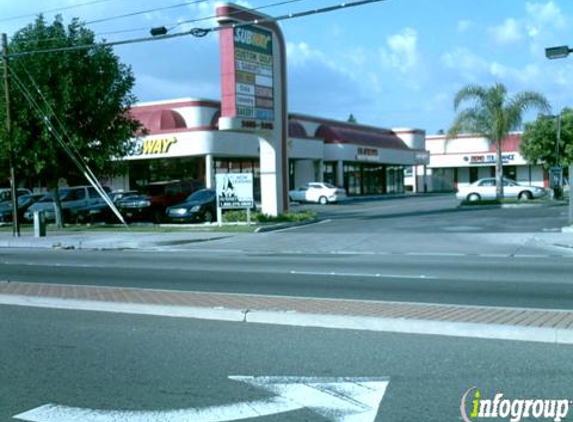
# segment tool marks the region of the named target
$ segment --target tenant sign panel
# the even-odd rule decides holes
[[[250,25],[246,25],[227,29],[221,32],[222,72],[222,116],[243,119],[248,123],[252,123],[253,128],[272,128],[272,123],[275,119],[273,53],[272,33],[264,29]]]

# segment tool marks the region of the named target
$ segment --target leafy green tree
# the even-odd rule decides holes
[[[476,85],[469,85],[461,89],[457,94],[454,100],[454,109],[458,113],[452,125],[447,134],[447,138],[455,138],[461,133],[468,133],[484,137],[496,147],[496,198],[503,198],[503,183],[502,151],[501,144],[503,139],[512,131],[519,129],[522,124],[523,114],[533,107],[545,113],[550,107],[548,102],[543,95],[532,91],[520,92],[509,98],[506,87],[502,84],[498,83],[489,88]],[[458,110],[463,103],[469,103],[468,107],[462,110]]]
[[[348,118],[347,121],[349,123],[356,124],[357,122],[357,120],[353,114],[351,113]]]
[[[522,136],[521,147],[521,153],[526,160],[531,163],[539,163],[546,169],[553,167],[565,167],[573,162],[573,109],[566,108],[561,112],[560,119],[560,125],[557,118],[549,118],[545,116],[539,116],[534,122],[526,123]],[[558,123],[560,127],[559,144],[557,146],[558,133]]]
[[[129,110],[136,100],[131,93],[135,81],[131,68],[121,63],[110,47],[96,44],[94,34],[75,18],[67,27],[59,16],[49,25],[41,14],[33,23],[18,31],[11,39],[9,46],[10,57],[9,62],[11,85],[12,142],[19,176],[45,183],[50,189],[57,188],[59,179],[82,174],[76,168],[45,122],[49,120],[58,129],[60,123],[64,128],[66,143],[77,152],[100,178],[113,175],[122,171],[123,162],[112,158],[125,156],[132,147],[131,140],[141,124],[129,115]],[[57,221],[61,226],[61,209],[56,189]],[[5,108],[4,99],[0,98],[0,110],[3,115]],[[5,133],[0,133],[5,147],[8,141]],[[32,105],[30,97],[36,101],[39,107]],[[33,54],[17,56],[26,52],[38,52]],[[86,48],[73,49],[78,46],[90,46]],[[50,52],[40,52],[42,50],[61,50]]]

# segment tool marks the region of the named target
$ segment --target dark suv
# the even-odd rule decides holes
[[[174,181],[155,182],[144,186],[141,190],[141,195],[133,195],[117,201],[116,206],[128,221],[151,221],[155,223],[160,223],[163,219],[166,209],[173,204],[180,202],[196,190],[202,187],[198,181],[183,181],[178,180]]]

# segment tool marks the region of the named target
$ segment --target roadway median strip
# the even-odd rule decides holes
[[[489,307],[396,302],[351,300],[196,292],[90,286],[11,282],[0,282],[0,304],[63,309],[98,311],[243,322],[313,327],[365,330],[387,332],[441,335],[480,338],[531,341],[567,344],[573,344],[573,311],[500,307]]]

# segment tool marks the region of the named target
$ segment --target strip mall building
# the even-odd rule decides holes
[[[430,153],[430,162],[426,169],[427,190],[436,192],[445,191],[451,191],[485,177],[493,177],[495,172],[496,148],[485,139],[473,136],[463,136],[453,139],[448,139],[443,135],[433,135],[426,138],[426,147]],[[504,176],[520,183],[544,187],[549,187],[549,176],[542,166],[528,163],[520,153],[521,133],[512,133],[502,141],[502,156]]]
[[[137,146],[133,154],[127,157],[129,170],[127,174],[113,180],[113,188],[130,189],[154,181],[177,179],[197,179],[202,181],[206,187],[213,187],[216,173],[243,172],[253,172],[255,199],[260,200],[259,139],[256,133],[235,131],[219,130],[218,125],[221,109],[219,101],[182,99],[170,101],[139,104],[131,110],[132,115],[140,121],[147,130],[147,134],[137,139]],[[427,164],[429,155],[425,148],[425,131],[410,129],[391,130],[297,114],[288,114],[288,183],[290,190],[309,181],[326,181],[345,188],[349,195],[366,195],[400,193],[405,192],[404,177],[404,168]]]

